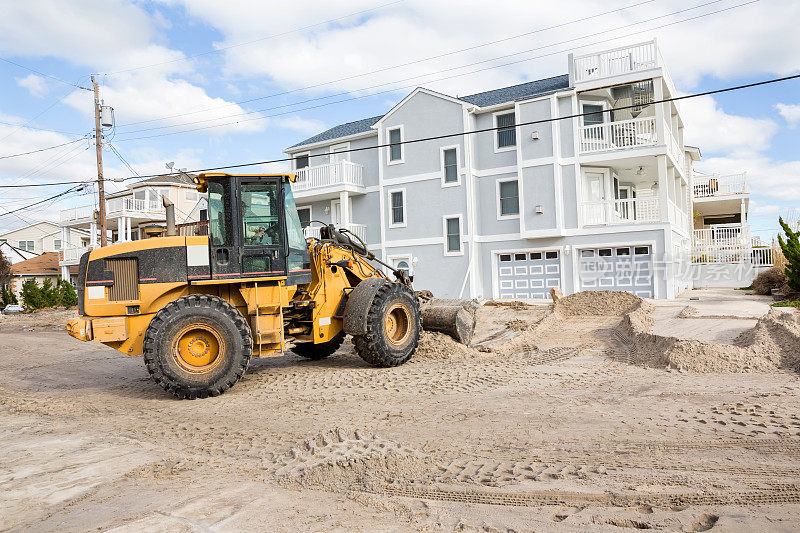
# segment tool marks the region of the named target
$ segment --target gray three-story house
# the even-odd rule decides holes
[[[654,40],[649,42],[577,57],[569,54],[567,74],[467,96],[454,97],[419,87],[383,115],[339,125],[288,148],[298,179],[292,188],[308,235],[318,234],[319,222],[339,224],[361,237],[380,258],[413,274],[415,287],[430,290],[441,297],[548,298],[552,286],[567,294],[583,290],[626,290],[645,297],[670,298],[691,285],[689,270],[692,232],[692,165],[700,151],[683,146],[683,123],[676,102],[655,103],[677,94]],[[409,141],[458,133],[421,142]]]

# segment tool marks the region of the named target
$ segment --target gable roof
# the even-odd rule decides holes
[[[4,239],[3,241],[0,241],[0,253],[4,255],[8,261],[14,264],[37,256],[39,254],[25,250],[23,250],[14,246]]]
[[[456,98],[445,95],[440,96],[473,104],[481,107],[485,107],[541,96],[569,88],[569,75],[567,74],[528,82]],[[379,116],[361,119],[336,126],[289,147],[287,151],[300,147],[368,132],[387,113]],[[434,94],[440,94],[423,88],[417,88],[391,109],[396,109],[400,104],[412,95],[421,90]]]
[[[59,225],[55,223],[47,221],[40,221],[17,228],[0,234],[0,239],[5,239],[7,235],[10,235],[20,231],[39,226],[46,225],[56,229],[56,230],[60,229]],[[50,233],[43,233],[42,236],[48,235]],[[50,231],[48,230],[41,230],[44,231]]]
[[[322,132],[290,147],[290,149],[297,147],[354,135],[371,131],[371,127],[384,116],[382,115],[350,122],[339,125]]]
[[[56,252],[46,252],[38,256],[16,263],[11,266],[11,273],[16,276],[33,275],[59,275],[61,271],[59,264],[59,254]],[[70,273],[77,273],[77,265],[70,267]]]
[[[459,97],[459,99],[483,107],[535,97],[566,89],[569,87],[569,76],[567,74],[523,83],[498,89],[487,91],[466,96]]]
[[[182,172],[178,173],[167,174],[149,178],[135,182],[130,186],[131,188],[154,183],[164,184],[187,185],[193,187],[195,186],[192,176]]]

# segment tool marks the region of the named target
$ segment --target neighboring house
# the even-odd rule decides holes
[[[60,228],[57,224],[49,222],[38,222],[4,233],[0,235],[0,248],[8,260],[13,264],[43,253],[58,251],[71,245],[81,245],[81,234],[72,235],[69,241],[63,239]]]
[[[11,269],[12,277],[9,284],[9,288],[17,297],[20,303],[22,303],[22,286],[24,282],[34,278],[41,285],[46,279],[50,279],[54,286],[62,275],[59,265],[59,253],[50,251],[35,257],[12,265]],[[68,276],[71,282],[75,284],[78,269],[77,265],[69,268]]]
[[[740,287],[749,285],[760,271],[772,265],[772,249],[753,236],[748,221],[750,194],[745,173],[729,175],[706,175],[695,172],[693,178],[693,242],[692,261],[694,283],[698,286],[715,286]]]
[[[337,126],[284,150],[292,157],[298,178],[292,188],[308,236],[318,234],[318,226],[310,221],[332,222],[353,231],[383,260],[412,274],[416,288],[429,289],[441,297],[549,298],[548,291],[556,285],[566,294],[584,290],[627,290],[646,297],[671,298],[692,285],[690,258],[692,247],[692,157],[683,143],[683,121],[677,104],[652,102],[678,95],[654,41],[568,59],[568,74],[457,98],[423,88],[416,89],[385,114]],[[405,145],[401,141],[478,131],[469,135],[459,135]],[[390,144],[380,149],[349,152],[345,150]]]
[[[169,198],[175,205],[176,222],[181,225],[207,220],[207,200],[206,195],[198,193],[191,176],[181,173],[153,177],[131,184],[126,190],[108,195],[106,199],[106,215],[108,238],[108,243],[131,241],[145,238],[144,228],[155,226],[163,227],[165,223],[165,209],[163,205],[163,197]],[[60,264],[65,271],[68,266],[77,265],[83,253],[99,245],[100,240],[97,219],[97,209],[93,204],[61,211],[61,231],[64,239],[68,241],[73,231],[85,232],[89,237],[84,246],[73,247],[64,249],[61,254]]]

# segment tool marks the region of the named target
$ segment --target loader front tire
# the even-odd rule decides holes
[[[417,348],[421,327],[421,316],[419,302],[415,294],[405,285],[390,282],[382,285],[375,294],[366,315],[366,334],[353,336],[354,345],[359,356],[371,365],[379,367],[395,367],[408,361]]]
[[[323,343],[303,342],[295,344],[291,351],[302,357],[312,360],[320,360],[326,358],[336,352],[343,343],[345,336],[343,331],[329,341]]]
[[[158,311],[151,321],[145,334],[143,355],[148,372],[155,382],[180,399],[194,399],[220,395],[233,386],[242,376],[248,367],[252,352],[252,338],[250,329],[241,313],[229,303],[217,297],[205,295],[191,295],[176,299]]]

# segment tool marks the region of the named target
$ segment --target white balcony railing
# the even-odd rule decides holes
[[[294,192],[345,184],[363,187],[363,169],[362,165],[348,161],[340,161],[335,163],[331,163],[304,168],[296,170],[297,178],[296,182],[291,185]]]
[[[94,206],[90,205],[88,206],[84,206],[66,209],[61,211],[60,218],[61,222],[64,223],[73,222],[79,220],[92,219],[95,210]]]
[[[772,265],[773,258],[771,248],[760,246],[760,240],[754,239],[751,235],[749,226],[738,224],[726,224],[703,229],[696,229],[693,233],[693,247],[692,262],[706,264],[729,263],[743,263],[748,262],[756,266],[767,266]]]
[[[669,123],[667,121],[664,125],[666,139],[665,143],[677,166],[682,169],[686,169],[686,157],[684,149],[681,146],[677,136],[673,134]]]
[[[658,144],[658,140],[655,117],[640,117],[640,118],[583,126],[581,128],[580,147],[581,153],[589,153],[643,146],[650,146]]]
[[[613,76],[656,68],[661,62],[655,40],[638,44],[575,57],[574,61],[575,81],[581,82]]]
[[[623,199],[610,201],[584,202],[579,204],[579,214],[581,225],[586,226],[630,224],[660,222],[659,197],[644,197],[640,198]]]
[[[70,265],[77,265],[79,262],[83,254],[94,249],[90,246],[88,247],[72,247],[64,248],[59,251],[59,263],[61,266]]]
[[[689,215],[678,206],[675,202],[670,199],[668,202],[668,212],[669,222],[685,231],[689,231]]]
[[[130,197],[111,198],[107,202],[107,217],[134,215],[165,215],[165,209],[162,203],[157,201],[150,201],[142,199],[137,199]]]
[[[730,175],[700,175],[695,172],[694,181],[694,198],[704,198],[720,196],[747,194],[748,190],[747,186],[746,173],[742,173]]]
[[[357,236],[365,243],[367,243],[367,225],[350,223],[345,225],[344,228],[352,232]],[[312,225],[306,227],[304,230],[304,234],[306,238],[313,238],[320,239],[320,225]]]

